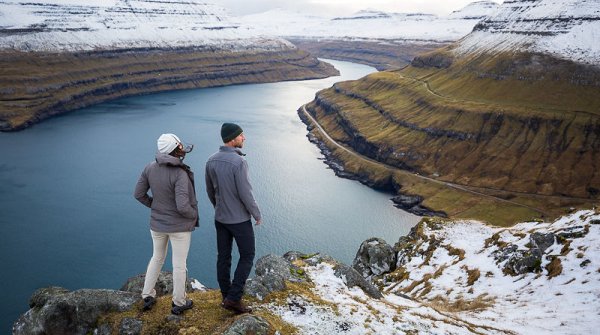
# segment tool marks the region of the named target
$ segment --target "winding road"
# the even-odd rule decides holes
[[[466,186],[449,182],[442,181],[432,178],[424,176],[418,174],[414,174],[414,177],[427,181],[455,189],[498,201],[529,209],[545,216],[551,216],[549,213],[541,209],[533,207],[506,199],[483,193],[473,190]],[[306,109],[306,105],[301,106],[302,111],[318,129],[323,136],[335,146],[356,157],[363,160],[380,165],[392,170],[398,170],[405,171],[393,166],[381,162],[368,157],[356,152],[334,140],[322,127],[317,121]],[[552,196],[547,196],[535,194],[513,192],[509,193],[513,193],[539,197],[552,198],[557,198],[571,200],[584,200],[589,201],[589,199],[583,199],[566,197]],[[489,188],[482,188],[491,191],[503,191]]]

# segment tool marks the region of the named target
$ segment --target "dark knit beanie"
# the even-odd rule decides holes
[[[223,123],[222,127],[221,128],[221,136],[224,143],[226,143],[234,139],[238,136],[243,132],[242,128],[238,125],[233,123]]]

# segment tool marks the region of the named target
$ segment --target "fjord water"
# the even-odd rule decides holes
[[[355,181],[338,178],[321,160],[322,156],[316,146],[308,141],[306,127],[299,119],[295,109],[314,98],[316,92],[342,80],[356,79],[374,71],[372,67],[330,60],[340,71],[342,76],[325,79],[223,87],[171,92],[123,99],[90,107],[45,121],[21,132],[0,134],[1,157],[0,162],[0,223],[4,236],[0,249],[3,288],[0,333],[7,333],[16,317],[28,309],[28,299],[35,289],[52,285],[65,287],[72,290],[82,288],[120,288],[127,278],[144,272],[152,250],[148,223],[150,211],[132,197],[134,186],[144,166],[154,158],[156,138],[163,132],[173,132],[196,146],[184,161],[195,171],[201,226],[194,232],[188,262],[188,274],[210,287],[217,287],[215,276],[216,250],[212,208],[205,194],[204,165],[206,160],[221,144],[219,130],[222,122],[236,122],[243,127],[247,139],[244,147],[256,198],[262,210],[264,223],[255,229],[257,244],[257,258],[270,253],[280,255],[292,249],[307,253],[322,252],[350,264],[362,240],[374,236],[383,238],[392,245],[416,223],[419,218],[393,207],[388,194],[377,192]],[[171,270],[169,259],[163,270]]]

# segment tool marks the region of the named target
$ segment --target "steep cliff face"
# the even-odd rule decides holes
[[[330,89],[320,92],[312,104],[325,124],[336,124],[329,128],[340,140],[369,156],[390,165],[427,175],[438,180],[468,186],[526,194],[597,200],[600,195],[600,82],[600,61],[597,56],[597,43],[591,43],[588,37],[596,35],[600,28],[598,8],[588,1],[549,1],[506,1],[496,15],[481,22],[472,33],[450,46],[416,57],[410,66],[398,72],[373,74],[358,81],[341,83]],[[569,44],[559,45],[565,39],[570,39]]]
[[[282,39],[261,37],[250,28],[242,26],[227,16],[225,9],[195,1],[180,1],[170,2],[146,0],[99,1],[83,4],[67,0],[48,0],[40,3],[0,2],[0,15],[4,23],[0,30],[0,131],[19,130],[54,115],[115,98],[168,90],[327,77],[339,73],[331,66],[321,62]]]
[[[453,49],[456,55],[462,57],[474,54],[487,53],[522,52],[539,53],[587,64],[600,64],[600,47],[597,41],[597,37],[600,32],[600,7],[596,0],[509,0],[504,2],[496,13],[480,22],[475,26],[474,31],[459,42]]]
[[[287,80],[298,80],[325,77],[339,73],[330,65],[319,61],[305,52],[295,49],[273,52],[238,52],[185,49],[138,49],[90,52],[58,53],[0,52],[1,75],[0,84],[0,131],[21,129],[52,116],[101,102],[121,97],[171,90],[221,86],[235,84],[272,82]]]
[[[289,48],[290,44],[282,39],[261,37],[258,33],[249,27],[242,25],[229,15],[224,8],[197,0],[162,1],[150,0],[97,0],[82,2],[67,0],[43,0],[35,2],[24,2],[7,0],[0,3],[0,15],[2,22],[0,29],[0,46],[4,49],[14,49],[24,51],[88,51],[102,49],[171,48],[202,46],[234,51],[255,50],[281,50]]]

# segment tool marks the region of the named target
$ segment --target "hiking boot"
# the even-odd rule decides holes
[[[156,302],[156,300],[155,298],[151,296],[146,296],[148,297],[143,298],[144,305],[143,306],[143,311],[147,311],[152,309]]]
[[[236,314],[251,313],[252,309],[244,305],[241,301],[241,300],[237,301],[233,301],[228,299],[224,299],[221,305],[221,306],[226,309],[235,312]]]
[[[191,309],[193,305],[193,301],[190,299],[186,299],[186,303],[184,305],[180,306],[178,306],[173,303],[172,304],[172,308],[171,313],[175,315],[180,315],[186,310]]]

